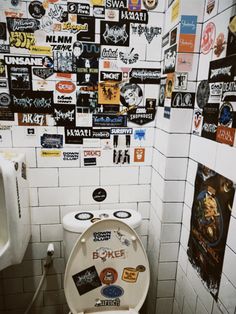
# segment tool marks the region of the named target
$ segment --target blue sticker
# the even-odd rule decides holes
[[[134,137],[135,140],[137,140],[137,139],[141,141],[142,139],[145,140],[146,129],[137,129],[139,130],[135,130]]]
[[[111,298],[117,298],[121,297],[124,293],[124,291],[120,286],[114,285],[110,285],[108,286],[107,286],[103,288],[102,287],[101,293],[104,297]]]
[[[196,34],[197,18],[197,16],[186,15],[182,15],[181,18],[180,34]]]

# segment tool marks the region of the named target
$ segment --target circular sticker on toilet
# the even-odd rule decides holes
[[[93,195],[92,195],[94,200],[97,202],[101,202],[105,200],[107,196],[107,194],[105,190],[101,188],[97,188],[99,189],[94,190]]]
[[[118,277],[118,275],[117,271],[113,268],[106,268],[102,270],[100,274],[100,278],[101,282],[107,285],[111,285],[111,284],[115,283]]]
[[[201,52],[204,54],[208,54],[213,46],[215,40],[216,30],[215,24],[211,22],[209,22],[205,27],[203,31],[202,39],[201,44]]]

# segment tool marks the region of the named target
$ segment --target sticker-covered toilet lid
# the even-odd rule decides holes
[[[150,277],[148,259],[144,248],[136,232],[125,223],[116,219],[104,219],[95,223],[86,230],[79,238],[74,247],[68,260],[65,273],[64,286],[67,302],[70,309],[73,314],[86,312],[117,311],[133,309],[138,312],[145,300],[149,285]]]

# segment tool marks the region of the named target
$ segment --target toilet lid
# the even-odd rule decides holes
[[[87,229],[80,237],[73,248],[67,263],[65,274],[64,284],[65,294],[69,308],[73,314],[88,312],[117,311],[127,311],[131,308],[138,312],[145,300],[149,285],[150,277],[149,266],[147,256],[144,248],[136,232],[125,223],[116,219],[104,219],[96,222]]]

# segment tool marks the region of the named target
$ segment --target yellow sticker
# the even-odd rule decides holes
[[[236,33],[236,16],[234,16],[229,25],[229,29],[232,33]]]
[[[33,54],[46,55],[50,55],[51,57],[52,53],[52,48],[47,46],[31,46],[30,49],[30,53]]]
[[[92,5],[104,6],[104,0],[91,0],[90,3],[91,1]]]
[[[179,16],[180,4],[180,0],[175,0],[175,1],[172,7],[171,20],[171,22],[175,21],[178,17]]]
[[[41,157],[61,157],[61,151],[59,150],[41,150]]]

